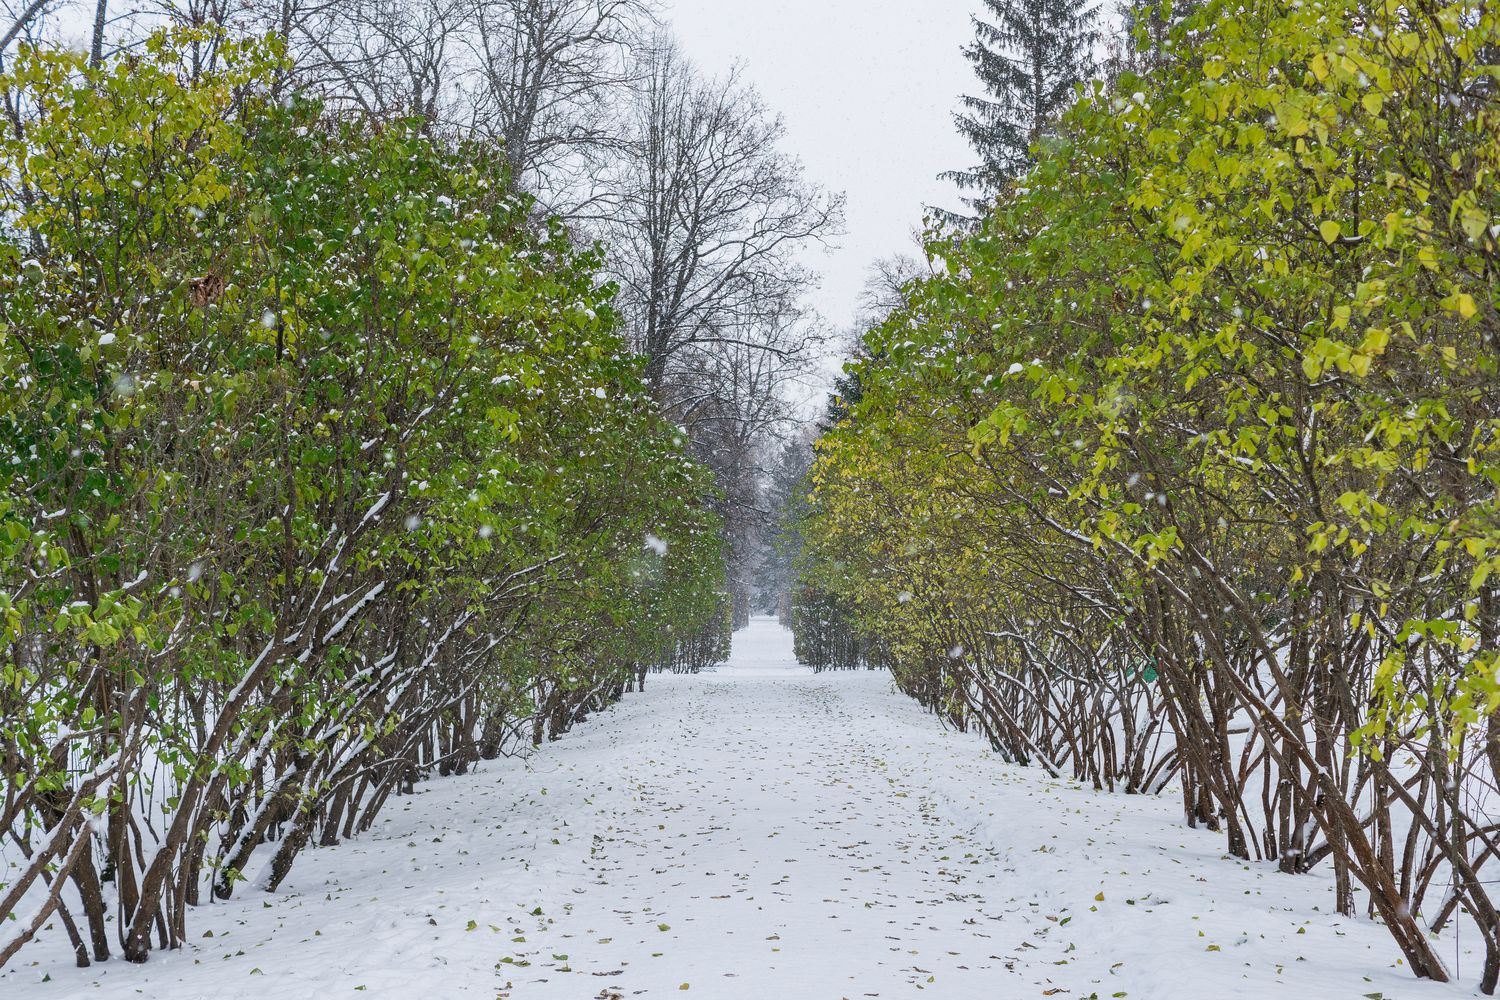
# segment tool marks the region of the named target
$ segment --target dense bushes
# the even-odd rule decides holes
[[[219,70],[195,74],[184,35],[154,37],[145,51],[93,71],[72,55],[23,53],[0,86],[17,124],[0,139],[0,759],[5,778],[0,831],[20,849],[0,888],[0,963],[55,914],[71,935],[80,961],[109,954],[108,911],[128,960],[183,942],[190,906],[259,870],[261,885],[276,887],[302,847],[366,829],[383,802],[422,774],[458,772],[523,740],[555,735],[655,666],[711,661],[723,647],[719,527],[702,505],[710,486],[643,393],[637,360],[622,350],[593,255],[573,248],[558,227],[537,231],[492,147],[445,148],[406,126],[329,119],[315,104],[269,101],[260,85],[277,61],[270,48],[218,40]]]
[[[793,630],[796,660],[816,671],[869,668],[876,669],[883,665],[879,651],[871,638],[859,632],[850,609],[836,595],[808,586],[800,586],[791,597],[788,626]]]
[[[861,403],[820,445],[803,581],[852,607],[857,630],[889,649],[899,684],[962,724],[974,723],[1006,755],[1126,790],[1155,791],[1177,776],[1189,822],[1223,830],[1232,855],[1273,860],[1288,874],[1331,867],[1339,911],[1352,912],[1358,884],[1419,977],[1448,978],[1428,934],[1466,915],[1485,942],[1484,990],[1500,979],[1500,919],[1492,893],[1500,829],[1489,805],[1500,769],[1500,499],[1500,11],[1485,3],[1389,5],[1333,0],[1287,5],[1214,2],[1180,26],[1159,69],[1088,89],[1030,173],[1009,190],[977,233],[930,244],[941,274],[908,289],[909,304],[869,335]]]

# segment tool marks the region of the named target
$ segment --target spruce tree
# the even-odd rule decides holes
[[[985,89],[984,95],[963,97],[963,111],[954,116],[959,129],[982,159],[973,169],[949,171],[942,176],[975,195],[964,200],[978,212],[1005,183],[1024,172],[1032,164],[1031,149],[1074,99],[1074,86],[1092,75],[1095,69],[1094,48],[1098,38],[1097,23],[1098,5],[1087,0],[983,0],[991,20],[974,17],[975,40],[963,49]],[[955,222],[965,217],[949,213]]]
[[[1121,27],[1110,37],[1103,75],[1111,82],[1126,70],[1141,74],[1158,70],[1170,62],[1191,59],[1193,39],[1178,30],[1182,23],[1201,9],[1206,0],[1172,0],[1164,3],[1157,0],[1122,0],[1117,9]]]

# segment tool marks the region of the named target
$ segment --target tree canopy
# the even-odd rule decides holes
[[[1387,4],[1340,0],[1264,5],[1222,0],[1181,19],[1150,71],[1090,84],[973,235],[932,234],[928,251],[941,273],[908,288],[908,303],[866,337],[868,359],[853,367],[863,395],[819,445],[803,569],[804,599],[847,608],[843,627],[889,656],[902,686],[958,721],[978,726],[1008,755],[1110,786],[1153,791],[1178,772],[1190,820],[1225,830],[1232,854],[1273,858],[1291,873],[1332,860],[1339,910],[1352,909],[1351,883],[1362,884],[1417,975],[1448,978],[1416,914],[1440,928],[1462,905],[1486,939],[1485,989],[1500,977],[1496,914],[1481,868],[1495,853],[1490,822],[1475,796],[1500,774],[1500,498],[1500,12],[1485,2]]]

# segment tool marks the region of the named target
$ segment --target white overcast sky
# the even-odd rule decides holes
[[[848,196],[846,232],[833,252],[813,255],[807,262],[824,276],[813,304],[828,322],[841,329],[851,323],[870,262],[900,252],[915,254],[911,233],[921,228],[924,205],[959,206],[953,185],[936,179],[939,171],[970,166],[974,155],[956,131],[951,118],[962,93],[975,91],[977,81],[959,49],[972,38],[971,14],[982,5],[976,0],[665,0],[665,12],[686,52],[704,71],[718,74],[738,61],[769,107],[782,115],[787,127],[786,151],[802,159],[808,179]]]

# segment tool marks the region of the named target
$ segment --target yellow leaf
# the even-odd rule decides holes
[[[1483,235],[1490,223],[1490,217],[1484,212],[1473,207],[1466,207],[1461,211],[1460,221],[1463,229],[1471,240],[1478,241]]]
[[[1372,116],[1379,116],[1383,107],[1383,95],[1373,92],[1364,95],[1360,102],[1368,114]]]
[[[1319,224],[1319,232],[1325,243],[1331,244],[1338,239],[1342,228],[1338,222],[1331,220],[1325,220]]]

